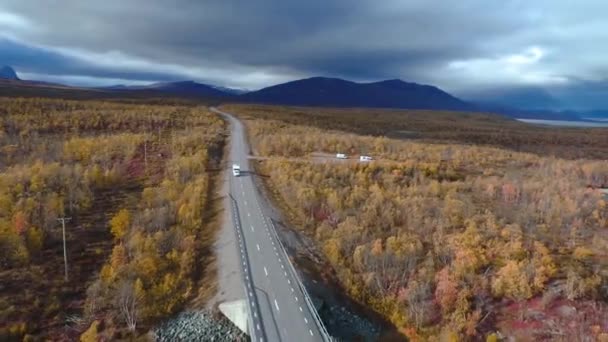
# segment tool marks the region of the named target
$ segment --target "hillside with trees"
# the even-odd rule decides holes
[[[157,321],[180,310],[190,300],[198,296],[202,280],[210,277],[207,258],[213,231],[204,218],[209,207],[217,170],[221,161],[225,135],[225,122],[205,108],[177,104],[55,100],[35,98],[0,98],[0,322],[0,340],[15,340],[34,337],[51,340],[77,340],[81,334],[84,341],[113,340],[143,334]],[[68,281],[64,280],[63,242],[60,218],[66,218]]]
[[[227,106],[226,110],[239,114],[245,121],[254,151],[261,157],[256,166],[272,192],[278,194],[278,202],[294,226],[314,240],[348,294],[382,314],[413,340],[494,340],[510,337],[520,340],[554,340],[575,341],[608,339],[608,200],[598,188],[608,185],[608,164],[599,158],[607,155],[606,130],[544,129],[489,116],[453,113],[376,111],[358,111],[247,106]],[[367,163],[312,158],[312,153],[341,153],[357,158],[361,154],[374,156],[374,161]],[[381,135],[393,131],[417,132],[417,137],[387,137]],[[577,159],[586,152],[589,159]]]

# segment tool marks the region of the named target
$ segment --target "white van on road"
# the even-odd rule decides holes
[[[347,159],[347,156],[345,154],[341,153],[337,153],[336,156],[337,159]]]
[[[240,166],[237,164],[233,164],[232,167],[232,171],[234,176],[236,177],[240,175]]]

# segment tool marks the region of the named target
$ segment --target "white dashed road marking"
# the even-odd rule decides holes
[[[264,267],[264,271],[266,276],[268,276],[268,272],[265,266]]]
[[[257,250],[260,251],[260,247],[259,244],[256,244]]]
[[[274,301],[276,309],[278,310],[276,311],[280,311],[277,300],[275,299]]]
[[[313,335],[313,334],[312,330],[309,329],[309,332],[312,337]]]

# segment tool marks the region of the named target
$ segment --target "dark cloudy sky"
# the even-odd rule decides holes
[[[293,79],[319,75],[340,77],[361,81],[395,78],[437,85],[453,92],[461,93],[490,86],[543,86],[556,87],[575,84],[604,84],[608,74],[608,1],[547,0],[498,1],[476,0],[445,1],[371,0],[311,0],[301,1],[279,0],[110,0],[96,1],[74,0],[1,0],[0,5],[0,63],[14,66],[22,77],[79,84],[147,83],[157,81],[192,79],[220,85],[253,89]]]

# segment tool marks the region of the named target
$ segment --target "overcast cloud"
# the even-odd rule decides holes
[[[189,79],[221,85],[253,89],[297,78],[321,75],[364,81],[395,78],[436,85],[456,93],[465,93],[488,87],[531,85],[557,88],[572,84],[606,84],[608,65],[605,58],[608,54],[608,2],[552,0],[490,2],[482,0],[444,1],[439,2],[390,0],[316,0],[300,1],[278,0],[184,0],[176,1],[144,0],[64,1],[4,0],[0,4],[0,63],[14,66],[20,74],[51,80],[83,84],[136,83]]]

